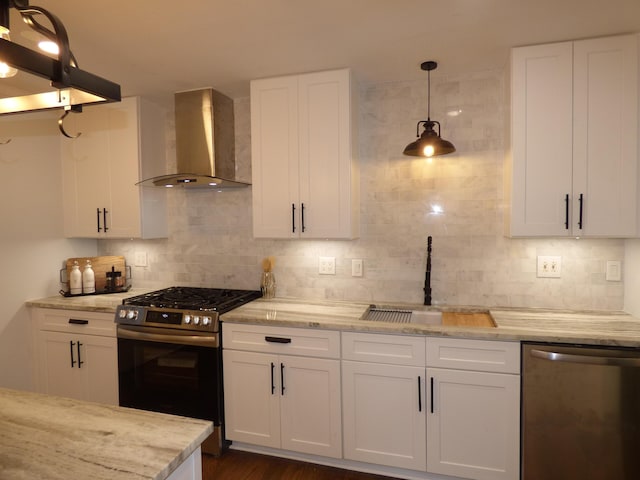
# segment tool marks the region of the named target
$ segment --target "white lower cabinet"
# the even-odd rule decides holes
[[[515,480],[519,479],[520,408],[519,343],[438,338],[427,338],[427,377],[429,385],[427,424],[427,470],[430,472],[477,480]]]
[[[345,459],[422,471],[426,470],[426,410],[424,381],[425,377],[425,337],[351,333],[345,332],[342,337],[343,415],[344,455]]]
[[[309,345],[319,345],[336,344],[330,349],[339,353],[339,333],[224,323],[223,328],[223,349],[226,436],[228,440],[316,455],[337,458],[342,456],[340,390],[340,361],[336,358],[318,358],[317,355],[331,355],[320,348],[308,348]],[[280,352],[298,352],[308,350],[309,356],[289,355]],[[233,350],[240,347],[247,350]]]
[[[36,383],[38,392],[113,405],[118,405],[117,342],[112,314],[58,310],[34,309],[32,317],[34,324],[34,341],[36,352]]]

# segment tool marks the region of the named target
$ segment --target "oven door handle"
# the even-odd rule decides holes
[[[203,336],[193,335],[185,335],[166,333],[152,333],[149,328],[141,327],[131,327],[119,326],[117,332],[118,339],[125,339],[146,341],[169,344],[176,344],[215,348],[219,347],[219,342],[218,335]]]

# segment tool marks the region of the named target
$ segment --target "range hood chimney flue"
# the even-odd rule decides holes
[[[245,187],[251,184],[235,180],[235,141],[233,100],[212,89],[202,89],[175,93],[175,120],[177,173],[155,177],[141,181],[137,185],[168,187],[232,188]]]

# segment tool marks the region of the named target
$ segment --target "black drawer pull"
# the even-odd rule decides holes
[[[88,320],[80,319],[69,319],[68,323],[70,324],[81,325],[86,325],[90,322]]]
[[[265,342],[286,344],[291,343],[291,338],[277,337],[269,336],[265,336]]]

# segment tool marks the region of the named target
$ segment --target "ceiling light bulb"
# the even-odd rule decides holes
[[[58,55],[59,53],[59,49],[58,45],[54,42],[49,40],[43,40],[38,43],[38,47],[43,51],[51,54]]]
[[[433,156],[435,151],[433,145],[425,145],[423,150],[424,156],[428,157],[432,157]]]
[[[7,78],[14,77],[17,73],[17,69],[11,66],[4,62],[0,61],[0,78]],[[9,31],[5,26],[0,29],[0,38],[10,41]]]

